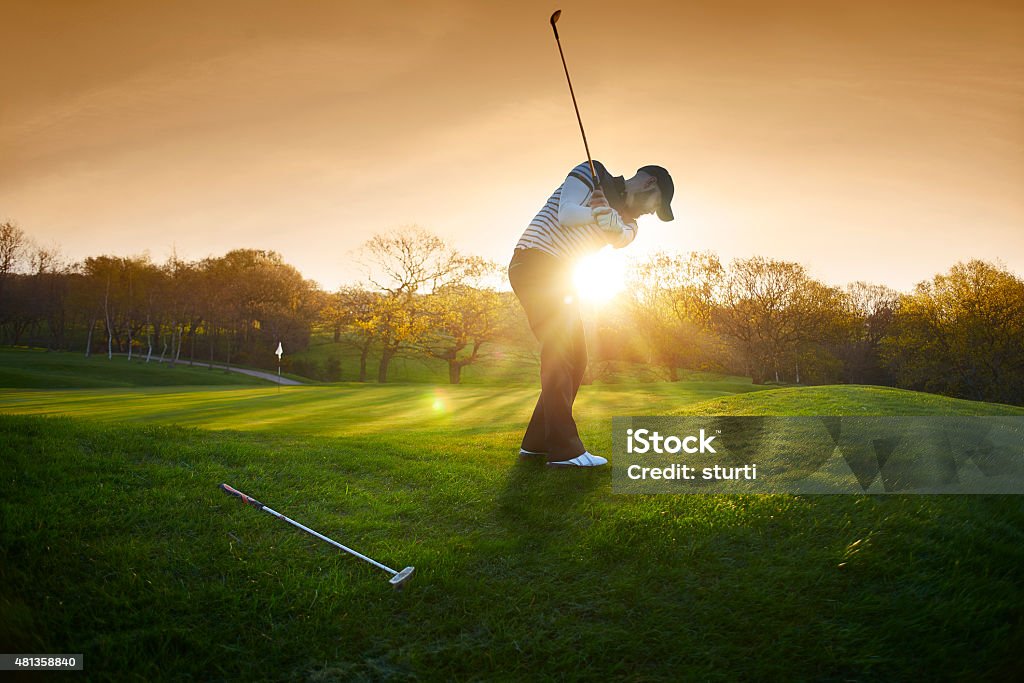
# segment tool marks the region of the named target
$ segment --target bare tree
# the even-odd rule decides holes
[[[833,305],[838,292],[813,280],[800,264],[757,257],[737,259],[731,263],[724,293],[723,305],[714,312],[714,323],[718,331],[733,343],[754,383],[763,383],[771,376],[779,382],[791,360],[799,382],[799,360],[811,342],[819,341],[825,325],[821,313]]]
[[[839,351],[846,367],[847,380],[855,383],[870,384],[882,384],[891,382],[881,363],[881,349],[883,341],[891,331],[898,309],[899,293],[889,287],[857,281],[847,285],[845,292],[851,323],[847,336]]]
[[[369,284],[381,294],[375,299],[372,313],[361,325],[365,332],[374,336],[381,348],[381,358],[378,370],[378,382],[386,382],[391,360],[402,351],[414,348],[426,332],[428,322],[423,310],[422,296],[443,287],[458,282],[466,272],[468,261],[439,237],[417,226],[409,226],[389,233],[376,235],[364,244],[359,256]]]
[[[33,306],[48,328],[47,349],[59,349],[65,347],[65,332],[68,320],[69,285],[72,269],[69,263],[65,260],[57,246],[35,247],[30,256],[31,278],[35,295]]]
[[[721,296],[724,272],[717,256],[709,252],[696,252],[685,255],[660,252],[630,268],[628,304],[631,328],[641,333],[649,365],[662,367],[671,381],[678,381],[678,367],[700,367],[712,364],[717,354],[714,334],[710,332],[711,314]]]
[[[418,226],[408,226],[388,233],[376,235],[363,245],[359,259],[366,270],[367,280],[377,289],[391,296],[413,295],[424,290],[431,291],[436,287],[451,282],[464,264],[464,258],[439,237]]]
[[[23,230],[11,221],[0,222],[0,301],[3,300],[4,288],[9,276],[18,271],[29,245],[29,239]]]

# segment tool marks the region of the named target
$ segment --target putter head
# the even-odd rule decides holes
[[[410,566],[397,573],[390,579],[389,583],[397,589],[402,588],[404,583],[410,579],[414,572],[414,567]]]

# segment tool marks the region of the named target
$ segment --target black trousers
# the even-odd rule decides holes
[[[588,360],[584,331],[577,295],[573,286],[571,264],[536,249],[516,249],[508,270],[510,283],[526,313],[531,329],[541,346],[541,392],[522,442],[522,448],[531,451],[548,453],[548,461],[561,461],[571,459],[585,452],[572,415],[572,406],[582,381]]]

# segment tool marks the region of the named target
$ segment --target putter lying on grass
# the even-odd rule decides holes
[[[401,588],[406,581],[414,574],[414,566],[407,567],[399,572],[388,567],[321,534],[285,516],[266,506],[255,499],[222,482],[219,486],[224,492],[238,497],[245,503],[267,512],[276,517],[340,549],[390,573],[392,577],[389,582],[396,588]]]

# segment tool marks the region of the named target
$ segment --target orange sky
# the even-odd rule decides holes
[[[506,263],[520,232],[584,151],[547,16],[561,7],[559,29],[593,153],[619,174],[652,162],[668,167],[677,181],[674,224],[645,218],[631,251],[712,249],[726,259],[757,254],[802,262],[829,284],[864,279],[904,289],[966,258],[1000,259],[1020,275],[1024,266],[1024,2],[543,2],[259,2],[248,0],[158,3],[0,0],[0,37],[7,57],[0,62],[0,220],[14,220],[40,243],[58,243],[68,257],[149,252],[159,262],[172,251],[193,259],[239,247],[272,248],[328,289],[359,277],[351,252],[375,232],[416,222],[469,251]]]

